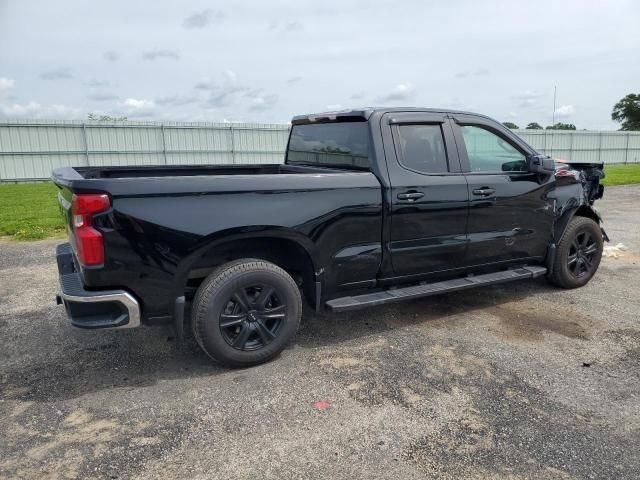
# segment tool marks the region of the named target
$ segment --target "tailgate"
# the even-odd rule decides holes
[[[57,198],[61,214],[70,239],[72,238],[71,232],[72,228],[73,217],[71,208],[73,192],[69,188],[61,186],[57,184],[56,185],[58,188]]]

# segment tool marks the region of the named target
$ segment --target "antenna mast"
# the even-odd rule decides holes
[[[552,125],[555,125],[555,121],[556,105],[556,98],[557,88],[554,84],[554,89],[553,106],[552,121]]]

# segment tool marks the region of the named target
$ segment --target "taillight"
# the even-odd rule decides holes
[[[103,212],[109,209],[110,205],[110,201],[108,195],[104,194],[74,194],[72,198],[72,205],[73,229],[76,251],[79,262],[87,266],[101,265],[104,261],[104,244],[102,234],[92,227],[92,215]]]

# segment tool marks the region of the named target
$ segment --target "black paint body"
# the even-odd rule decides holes
[[[93,218],[93,225],[104,235],[105,263],[99,267],[79,267],[86,288],[97,290],[116,287],[126,289],[141,302],[143,321],[172,316],[175,300],[188,292],[191,280],[206,275],[219,259],[215,251],[249,243],[282,245],[305,258],[314,287],[305,290],[312,306],[352,292],[427,279],[443,278],[522,263],[544,264],[549,246],[557,241],[558,231],[579,208],[590,207],[591,200],[584,198],[582,185],[575,182],[559,187],[552,172],[545,174],[521,172],[470,173],[458,123],[477,123],[490,129],[527,156],[538,153],[499,123],[482,116],[456,112],[419,109],[378,109],[347,112],[326,117],[294,117],[293,125],[314,122],[364,121],[369,126],[371,171],[351,171],[310,166],[278,165],[243,166],[60,168],[53,172],[63,212],[71,225],[68,207],[73,193],[105,192],[110,196],[112,209]],[[396,124],[434,122],[442,126],[450,169],[447,174],[423,174],[404,168],[397,157]],[[416,200],[400,200],[397,195],[413,191],[424,195]],[[475,189],[489,187],[496,193],[478,198],[472,193]]]

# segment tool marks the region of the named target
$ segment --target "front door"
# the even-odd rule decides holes
[[[551,237],[553,217],[552,204],[547,197],[553,186],[553,176],[542,176],[528,171],[525,146],[491,121],[476,116],[454,115],[453,127],[463,170],[466,174],[470,203],[467,233],[469,242],[464,261],[466,266],[523,260],[531,257],[540,258],[545,256]]]
[[[450,123],[445,114],[415,112],[386,114],[382,119],[382,127],[390,130],[393,145],[385,145],[391,190],[391,226],[387,245],[391,255],[394,277],[417,276],[454,269],[462,265],[466,247],[466,228],[468,204],[468,191],[465,177],[461,170]]]

